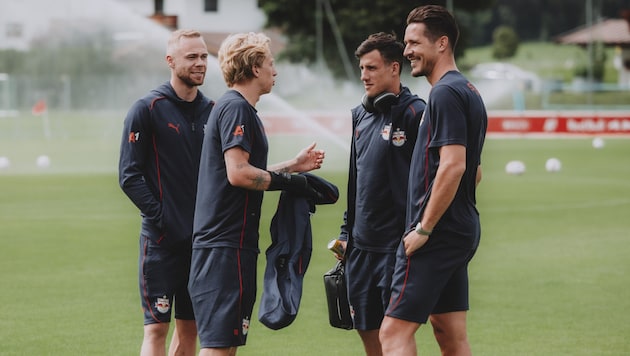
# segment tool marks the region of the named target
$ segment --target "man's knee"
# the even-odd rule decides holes
[[[194,320],[176,320],[176,327],[177,333],[179,337],[182,341],[184,340],[189,341],[191,340],[196,341],[197,335],[197,330],[196,325]]]
[[[439,314],[433,314],[430,316],[430,320],[435,333],[450,335],[457,335],[461,337],[466,335],[466,311],[460,312],[455,312]]]
[[[379,330],[378,337],[381,344],[391,339],[394,333],[393,326],[391,318],[385,317],[383,321]]]
[[[430,318],[435,338],[439,345],[443,354],[449,355],[452,354],[468,354],[469,346],[466,329],[466,316],[465,312],[456,312],[457,313],[434,314]]]
[[[379,333],[379,339],[382,345],[387,342],[392,342],[392,340],[403,340],[413,338],[415,333],[421,324],[415,323],[390,317],[385,317],[382,323]]]
[[[362,340],[365,349],[366,355],[370,356],[377,355],[382,355],[382,350],[381,345],[379,341],[379,329],[373,330],[357,330]]]
[[[156,323],[154,324],[148,324],[144,326],[144,338],[150,340],[166,340],[167,335],[169,330],[170,323]]]

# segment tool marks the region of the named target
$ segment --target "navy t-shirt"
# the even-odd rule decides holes
[[[440,162],[439,148],[448,145],[462,145],[466,147],[466,169],[454,199],[433,230],[432,238],[443,238],[456,245],[467,248],[474,248],[478,243],[480,233],[478,212],[476,208],[476,173],[479,165],[487,127],[487,114],[481,96],[473,85],[458,71],[449,71],[432,88],[419,130],[410,170],[407,206],[407,228],[411,230],[421,219],[425,203]]]
[[[268,143],[263,126],[254,107],[249,104],[241,94],[233,90],[228,90],[217,102],[209,117],[201,155],[194,223],[193,248],[216,247],[232,247],[258,251],[259,225],[263,191],[250,190],[232,186],[228,180],[224,156],[224,152],[231,148],[239,147],[250,154],[249,163],[257,168],[266,169],[267,163]]]

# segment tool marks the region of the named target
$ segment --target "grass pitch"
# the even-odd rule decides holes
[[[617,355],[630,353],[630,328],[625,311],[630,310],[630,153],[629,138],[606,139],[605,147],[596,151],[588,138],[578,139],[488,139],[483,159],[484,176],[477,195],[482,221],[482,243],[471,265],[471,309],[468,320],[470,342],[476,355]],[[109,161],[98,173],[61,171],[8,173],[0,171],[0,299],[5,307],[0,323],[0,355],[138,355],[142,334],[142,321],[136,280],[139,215],[118,187],[114,164],[118,146],[95,141],[95,145]],[[283,330],[272,331],[253,319],[247,345],[239,350],[239,355],[361,355],[362,347],[357,334],[328,326],[322,276],[335,262],[324,246],[337,234],[345,204],[345,194],[336,205],[320,206],[313,218],[314,252],[305,280],[303,297],[297,321]],[[271,192],[266,196],[262,221],[259,266],[259,283],[264,271],[264,251],[270,243],[268,228],[278,195]],[[439,355],[430,327],[422,326],[417,336],[419,355]],[[335,183],[345,193],[346,175],[343,169],[322,170],[319,174]],[[517,159],[527,165],[525,174],[515,177],[504,172],[506,162]],[[562,160],[562,171],[554,173],[545,172],[545,161],[552,156]],[[69,149],[55,145],[60,152]]]

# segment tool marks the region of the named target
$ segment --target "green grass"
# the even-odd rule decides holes
[[[559,79],[566,82],[570,82],[574,77],[574,69],[587,59],[587,50],[576,45],[562,45],[549,42],[524,42],[520,44],[515,57],[499,60],[492,57],[492,46],[486,46],[466,49],[466,51],[463,58],[458,59],[458,66],[463,70],[467,69],[478,63],[501,61],[514,64],[524,69],[536,72],[542,79]],[[614,67],[613,60],[615,54],[613,47],[608,47],[605,51],[607,60],[605,67],[604,82],[611,83],[617,83],[617,71]]]
[[[630,94],[629,90],[609,88],[618,85],[618,72],[614,65],[615,49],[611,47],[605,49],[606,58],[603,82],[608,88],[602,91],[584,92],[583,85],[574,84],[575,68],[586,62],[587,54],[586,49],[573,45],[562,45],[544,42],[525,42],[520,44],[517,52],[514,57],[498,60],[492,57],[492,46],[487,46],[467,49],[464,56],[458,59],[458,68],[466,74],[476,64],[488,62],[503,62],[510,63],[537,74],[544,83],[551,83],[555,86],[559,83],[565,84],[568,88],[563,91],[554,91],[549,93],[544,90],[540,91],[524,91],[523,103],[525,108],[529,110],[566,110],[581,109],[614,110],[623,109],[628,110],[630,101]],[[515,110],[514,98],[508,90],[508,94],[495,101],[486,102],[490,110]]]
[[[472,340],[478,334],[479,354],[568,355],[615,355],[628,353],[630,345],[624,337],[630,330],[624,316],[615,311],[630,308],[629,271],[627,240],[630,208],[630,186],[626,178],[630,172],[630,142],[626,139],[608,140],[605,150],[592,150],[589,140],[492,140],[488,142],[484,165],[486,176],[479,193],[479,202],[484,230],[482,246],[473,267],[473,297],[472,325],[477,313],[492,314],[493,318],[481,322],[478,329],[471,329]],[[498,173],[507,159],[522,159],[529,169],[522,177]],[[552,155],[563,161],[563,170],[555,175],[544,171],[544,161]],[[494,329],[495,339],[484,333],[484,328]],[[612,331],[607,325],[616,325],[621,328]]]
[[[471,266],[471,309],[468,320],[470,341],[476,355],[617,355],[630,353],[630,328],[625,311],[630,310],[630,234],[630,139],[607,139],[604,149],[593,150],[588,139],[488,139],[483,157],[484,177],[478,193],[483,232],[480,249]],[[27,172],[0,174],[0,298],[4,307],[0,325],[0,355],[137,355],[142,337],[142,321],[136,279],[139,217],[136,210],[118,188],[114,172],[108,160],[102,163],[109,168],[97,173],[58,171],[42,174]],[[247,344],[238,355],[360,355],[362,349],[357,333],[331,328],[327,322],[322,276],[335,262],[324,245],[337,234],[345,204],[343,194],[338,204],[320,207],[312,218],[314,237],[313,257],[305,278],[304,293],[298,317],[292,325],[280,331],[269,330],[254,319]],[[269,245],[268,227],[278,194],[272,193],[266,196],[262,221],[261,251]],[[416,337],[421,355],[439,355],[429,327],[423,326]],[[506,175],[504,165],[514,158],[527,164],[527,172],[520,176]],[[320,174],[345,190],[345,172],[325,169]],[[545,159],[554,156],[563,162],[562,172],[549,173],[544,170]],[[261,253],[259,272],[262,281],[265,259]],[[115,154],[117,147],[109,147],[110,154]]]
[[[471,266],[471,310],[468,317],[470,339],[475,355],[630,355],[630,326],[624,313],[630,309],[630,218],[630,142],[629,138],[606,139],[606,147],[595,151],[587,138],[577,139],[488,139],[483,161],[484,177],[478,195],[483,231],[481,247]],[[0,298],[4,307],[0,325],[0,355],[137,355],[142,338],[142,319],[137,288],[137,267],[139,214],[118,188],[116,175],[118,148],[124,112],[52,112],[50,118],[52,138],[44,139],[42,118],[25,113],[18,117],[0,118],[0,155],[11,159],[11,167],[0,171]],[[342,193],[339,204],[319,207],[312,219],[315,250],[305,279],[304,292],[298,317],[290,327],[277,331],[268,330],[254,318],[247,345],[239,350],[240,355],[361,355],[362,348],[357,334],[328,326],[322,276],[335,262],[325,243],[337,235],[345,202],[347,151],[323,137],[317,137],[318,146],[327,150],[326,167],[319,173],[337,184]],[[543,44],[523,44],[512,62],[543,77],[570,80],[571,71],[563,65],[578,55],[577,48]],[[316,134],[312,132],[302,137],[271,137],[270,162],[285,159],[309,143]],[[269,244],[268,228],[278,194],[268,193],[263,211],[259,282],[264,271],[264,251]],[[423,326],[417,336],[420,355],[439,355],[429,327]],[[460,67],[491,60],[487,49],[469,50]],[[515,158],[524,161],[528,171],[522,176],[506,175],[504,165]],[[558,157],[564,165],[561,172],[550,174],[543,169],[548,157]],[[50,155],[52,166],[44,171],[33,164],[40,154]],[[541,98],[528,98],[527,108],[536,108]],[[615,104],[624,104],[626,100],[612,99]]]

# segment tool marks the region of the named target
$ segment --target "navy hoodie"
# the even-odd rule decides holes
[[[141,233],[162,246],[170,246],[184,242],[191,243],[194,211],[200,155],[206,123],[214,103],[199,91],[194,101],[188,102],[178,98],[170,83],[166,82],[133,104],[125,118],[120,150],[119,169],[119,184],[124,192],[140,211],[142,218]]]

